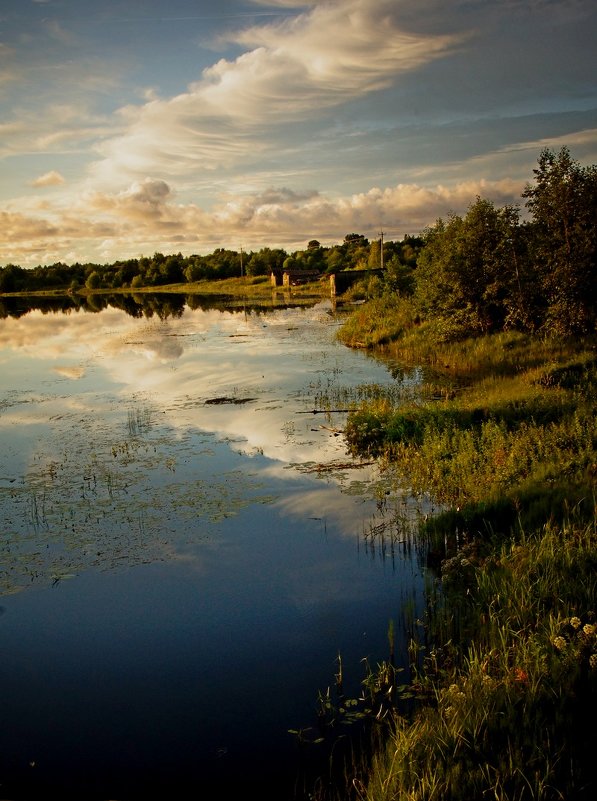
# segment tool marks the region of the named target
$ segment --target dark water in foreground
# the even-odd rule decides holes
[[[327,303],[308,309],[282,309],[265,314],[186,308],[180,317],[135,319],[117,309],[67,315],[34,313],[0,321],[0,643],[0,797],[21,799],[236,798],[255,789],[260,798],[292,800],[302,762],[314,760],[316,745],[303,754],[290,730],[316,726],[316,693],[333,684],[338,653],[342,653],[346,690],[357,693],[366,656],[373,663],[387,657],[387,621],[397,621],[397,652],[404,648],[399,621],[422,605],[423,574],[415,553],[397,551],[393,559],[370,547],[370,531],[380,524],[400,540],[398,517],[409,513],[409,500],[395,496],[373,466],[351,466],[340,433],[346,414],[312,415],[313,408],[344,408],[360,384],[395,382],[385,366],[334,342],[338,321]]]

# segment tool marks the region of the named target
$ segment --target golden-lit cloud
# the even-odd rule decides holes
[[[9,242],[17,242],[25,240],[29,240],[33,241],[53,237],[60,235],[60,229],[46,220],[38,217],[27,216],[23,214],[0,211],[0,225],[5,245]]]
[[[582,47],[574,49],[579,59],[566,59],[562,86],[575,85],[569,112],[543,112],[539,91],[560,92],[544,70],[549,29],[543,4],[509,0],[506,7],[518,19],[512,37],[532,31],[537,55],[531,92],[502,52],[518,57],[517,41],[502,39],[503,11],[493,4],[422,0],[418,5],[399,0],[252,0],[253,10],[239,7],[222,14],[215,37],[201,44],[202,26],[218,14],[199,2],[197,17],[168,17],[169,22],[197,23],[197,37],[185,36],[186,49],[175,77],[160,83],[168,68],[148,69],[133,40],[125,52],[119,44],[104,58],[108,40],[95,50],[86,46],[91,31],[119,21],[89,12],[85,26],[71,26],[66,16],[40,17],[39,60],[23,58],[21,46],[1,44],[0,96],[12,100],[0,122],[0,155],[12,178],[0,187],[0,263],[15,262],[26,266],[57,261],[110,261],[154,252],[206,253],[218,247],[257,249],[266,246],[299,249],[312,237],[331,245],[352,230],[370,236],[382,226],[393,237],[416,232],[451,211],[462,213],[478,194],[500,203],[517,203],[541,148],[568,145],[583,162],[597,160],[597,132],[588,85],[575,79],[587,73]],[[563,25],[558,41],[564,44],[583,27],[589,3],[557,4]],[[46,96],[41,88],[33,98],[25,91],[44,73],[54,91]],[[125,88],[127,66],[134,66],[143,77]],[[121,23],[134,27],[136,16],[124,3]],[[530,76],[531,47],[524,51],[525,75]],[[504,70],[515,71],[517,81],[504,84]],[[160,20],[138,17],[148,26]]]
[[[241,239],[246,248],[258,249],[267,245],[300,250],[313,236],[328,245],[340,241],[346,233],[355,230],[370,236],[379,228],[380,222],[399,238],[405,233],[417,232],[449,212],[462,213],[479,194],[501,204],[516,202],[524,183],[508,179],[497,181],[469,181],[450,186],[427,187],[414,184],[403,184],[335,198],[316,192],[297,193],[287,189],[270,188],[262,192],[224,198],[208,212],[191,203],[177,203],[173,192],[165,182],[147,179],[117,193],[95,192],[82,195],[67,209],[51,215],[52,222],[34,215],[0,213],[0,223],[13,249],[0,242],[0,261],[37,258],[44,252],[52,252],[52,244],[74,251],[93,248],[96,260],[113,260],[161,250],[166,252],[205,253],[221,246],[238,249]]]
[[[78,380],[84,376],[86,372],[85,368],[80,366],[57,366],[53,368],[54,372],[63,377],[73,380]]]
[[[66,183],[64,178],[56,169],[51,171],[47,172],[30,182],[31,186],[40,188],[60,185]]]

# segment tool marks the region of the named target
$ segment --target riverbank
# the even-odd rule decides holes
[[[272,294],[281,295],[285,294],[297,298],[330,297],[329,281],[312,281],[290,287],[273,287],[268,276],[251,277],[247,276],[215,280],[209,280],[161,285],[150,285],[134,287],[98,288],[91,289],[83,286],[74,289],[65,287],[45,290],[0,293],[0,298],[5,297],[37,296],[56,297],[67,295],[85,297],[99,295],[133,294],[213,295],[257,299],[271,299]]]
[[[426,618],[421,621],[409,654],[378,667],[395,696],[391,715],[369,766],[347,772],[351,790],[341,789],[336,798],[449,800],[491,797],[495,799],[590,799],[596,794],[592,751],[584,732],[590,731],[597,705],[597,522],[595,514],[597,463],[597,361],[594,339],[569,341],[541,339],[513,332],[449,343],[440,342],[427,324],[416,321],[408,303],[378,299],[358,309],[339,334],[345,344],[381,348],[384,355],[406,365],[425,365],[420,397],[373,397],[349,415],[345,434],[352,453],[376,457],[398,485],[434,499],[445,511],[422,525],[421,536],[429,537],[432,576]],[[412,680],[397,693],[398,669],[409,669]]]

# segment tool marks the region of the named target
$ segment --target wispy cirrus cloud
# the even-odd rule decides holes
[[[190,169],[200,172],[231,168],[245,159],[265,154],[276,146],[284,131],[297,124],[304,124],[327,108],[331,108],[390,86],[399,76],[435,59],[458,45],[461,35],[419,35],[402,31],[389,0],[345,0],[317,5],[293,18],[252,27],[229,36],[230,41],[248,48],[234,60],[222,59],[203,71],[200,80],[190,84],[187,92],[168,99],[155,98],[143,105],[124,107],[120,113],[126,132],[100,144],[99,149],[104,157],[91,168],[91,179],[113,185],[124,177],[182,175]]]
[[[470,0],[254,0],[248,5],[229,0],[215,11],[207,0],[196,0],[192,16],[185,0],[173,0],[164,19],[130,1],[80,4],[72,0],[30,6],[25,16],[19,0],[5,0],[15,9],[13,19],[37,21],[0,45],[0,104],[0,155],[13,183],[0,186],[4,209],[0,239],[0,260],[28,264],[60,260],[110,260],[154,251],[206,252],[218,246],[302,248],[311,237],[331,245],[353,229],[370,236],[382,226],[391,236],[414,233],[450,210],[462,212],[478,193],[500,203],[516,202],[542,147],[572,146],[575,157],[595,162],[597,144],[593,38],[595,9],[590,0],[508,0],[501,4]]]

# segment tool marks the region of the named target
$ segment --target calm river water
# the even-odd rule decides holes
[[[397,621],[397,649],[405,647],[399,621],[423,605],[424,571],[414,551],[384,556],[369,544],[375,527],[395,526],[410,504],[387,488],[375,465],[351,466],[341,434],[346,413],[313,414],[313,409],[346,409],[359,385],[396,382],[384,364],[335,342],[339,321],[328,301],[306,308],[280,308],[269,312],[179,307],[176,314],[132,315],[112,306],[98,312],[43,313],[39,310],[0,320],[0,643],[0,797],[22,799],[233,798],[256,791],[262,799],[292,800],[303,754],[290,730],[316,726],[317,692],[332,686],[340,652],[347,686],[358,693],[365,657],[373,663],[388,657],[388,620]]]

